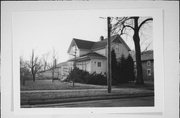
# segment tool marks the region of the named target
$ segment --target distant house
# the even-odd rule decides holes
[[[154,64],[153,51],[151,50],[147,50],[149,51],[145,51],[141,53],[142,68],[143,74],[143,79],[146,80],[153,81],[154,79]],[[135,68],[135,75],[137,75],[136,65],[136,61],[135,56],[133,57]]]
[[[69,67],[68,62],[64,62],[57,64],[54,70],[54,78],[57,79],[64,80],[67,76],[68,75],[70,70],[69,71]],[[38,72],[38,77],[41,77],[45,79],[52,79],[53,75],[53,70],[51,67],[50,69]]]
[[[38,72],[37,79],[40,79],[38,78],[43,79],[41,78],[46,79],[52,79],[53,75],[53,70],[51,69],[47,69],[49,70],[46,70]],[[59,76],[59,69],[57,66],[54,70],[54,78],[59,78],[60,74]]]
[[[66,78],[68,75],[71,68],[69,67],[68,62],[61,62],[63,63],[59,63],[57,66],[58,70],[58,78],[62,80],[66,79]]]
[[[74,38],[71,43],[68,50],[69,58],[70,58],[68,61],[71,68],[73,68],[73,63],[76,62],[76,66],[80,69],[87,71],[90,73],[101,73],[103,74],[107,72],[107,38],[105,39],[101,36],[99,41],[95,42],[84,40]],[[121,35],[115,35],[111,37],[111,49],[114,49],[115,51],[116,57],[118,61],[122,55],[126,58],[128,57],[130,49],[128,46],[120,36]]]

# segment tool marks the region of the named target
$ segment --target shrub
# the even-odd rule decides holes
[[[99,74],[93,73],[92,75],[91,73],[88,81],[87,84],[91,84],[100,85],[107,85],[107,78],[103,75],[101,73]]]
[[[75,69],[71,70],[66,80],[64,81],[69,81],[69,82],[74,80],[75,82],[89,84],[102,85],[106,85],[107,83],[106,77],[102,74],[100,73],[101,74],[94,73],[90,74],[89,72],[82,70],[81,70],[78,68],[73,68]]]

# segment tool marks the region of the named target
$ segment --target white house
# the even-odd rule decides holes
[[[74,65],[75,64],[79,69],[87,71],[90,73],[100,73],[105,74],[107,71],[107,38],[105,39],[101,36],[99,41],[96,42],[79,39],[73,38],[67,52],[69,55],[69,60],[65,61],[67,62],[60,63],[57,65],[56,70],[56,74],[55,74],[59,79],[64,80],[72,69],[73,69]],[[120,36],[121,35],[115,35],[111,37],[111,49],[114,49],[115,51],[116,57],[118,61],[122,55],[126,58],[130,53],[130,49],[128,46]],[[42,72],[41,75],[48,76],[52,76],[50,69],[49,71]]]
[[[69,58],[71,58],[67,61],[72,63],[76,62],[76,66],[80,69],[87,71],[90,73],[94,73],[94,72],[103,74],[107,72],[107,38],[105,39],[101,36],[100,40],[96,42],[95,42],[84,40],[74,38],[71,43],[68,50]],[[121,35],[115,35],[111,37],[111,49],[114,49],[115,51],[117,60],[120,59],[120,58],[123,54],[125,58],[128,57],[130,49],[128,46],[120,36]]]

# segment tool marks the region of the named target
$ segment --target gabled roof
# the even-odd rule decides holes
[[[105,38],[105,39],[101,41],[95,42],[91,49],[94,50],[102,48],[105,48],[107,44],[107,38]],[[124,44],[124,46],[128,49],[126,50],[130,51],[130,48],[129,47],[120,36],[121,35],[116,34],[118,35],[115,35],[111,36],[111,42],[112,42],[117,39],[123,44]]]
[[[80,49],[95,50],[103,48],[105,48],[107,44],[107,38],[104,39],[104,40],[96,42],[90,41],[79,39],[73,38],[73,39],[70,46],[68,50],[68,52],[70,51],[70,47],[71,47],[76,44],[79,49]],[[130,50],[129,46],[125,43],[125,41],[119,36],[121,35],[116,34],[118,35],[115,35],[111,36],[111,42],[112,42],[117,39],[126,47],[129,52]]]
[[[143,61],[154,60],[153,54],[153,50],[147,50],[149,51],[145,51],[141,53],[141,61]],[[136,60],[135,55],[134,54],[133,59],[135,62]]]
[[[92,58],[106,58],[106,57],[102,55],[95,52],[91,52],[86,54],[80,56],[80,57],[87,56],[91,57]]]
[[[94,44],[91,48],[93,50],[101,48],[104,48],[107,44],[107,39],[103,39],[105,40],[99,41],[95,43]]]
[[[149,51],[142,52],[141,55],[141,60],[144,61],[149,60],[153,60],[154,59],[153,56],[153,51],[151,50],[147,50]]]
[[[79,49],[91,49],[91,48],[95,42],[91,41],[82,40],[80,39],[75,39],[74,37],[73,41],[74,40],[76,44]]]
[[[77,57],[75,58],[77,59],[73,58],[67,61],[76,61],[74,60],[79,61],[81,61],[93,59],[106,59],[106,57],[102,55],[95,52],[91,52],[86,54],[79,56],[81,57]]]
[[[69,47],[68,52],[69,52],[71,47],[74,45],[75,45],[80,49],[92,50],[91,49],[91,48],[95,42],[91,41],[84,40],[75,38],[74,37]]]

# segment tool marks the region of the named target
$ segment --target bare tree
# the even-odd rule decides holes
[[[148,17],[142,20],[139,20],[140,17],[136,16],[134,17],[118,17],[114,18],[117,22],[116,21],[112,27],[112,33],[120,33],[120,35],[127,34],[128,34],[129,30],[133,31],[133,35],[132,38],[134,42],[136,55],[137,71],[137,75],[136,84],[144,84],[143,76],[142,72],[141,55],[140,38],[139,33],[142,28],[144,24],[148,23],[148,21],[152,21],[154,19],[150,17]]]
[[[30,61],[28,64],[29,68],[30,68],[33,80],[35,82],[37,72],[40,71],[42,66],[41,63],[40,59],[36,56],[35,57],[34,50],[32,50],[32,53]]]
[[[43,53],[42,60],[42,67],[43,71],[45,71],[50,68],[50,64],[48,63],[49,53],[45,53],[44,55]]]
[[[142,51],[143,52],[147,51],[150,46],[152,43],[153,42],[149,42]],[[142,43],[141,45],[143,45]]]
[[[20,58],[20,80],[22,85],[25,85],[25,81],[28,76],[29,76],[30,72],[28,68],[27,62],[24,60],[22,56]]]
[[[57,53],[53,47],[52,54],[52,62],[51,66],[52,78],[52,82],[53,82],[55,78],[55,74],[57,73],[56,70],[57,65],[57,61],[58,57],[57,59]]]

